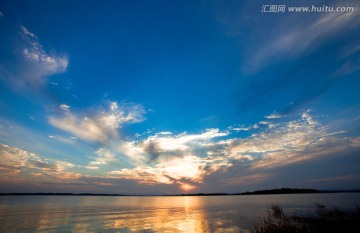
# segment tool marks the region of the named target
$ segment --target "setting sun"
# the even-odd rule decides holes
[[[196,187],[197,186],[193,186],[188,184],[182,184],[180,187],[181,189],[185,191],[189,191],[195,189]]]

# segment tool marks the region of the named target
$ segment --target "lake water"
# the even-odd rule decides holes
[[[225,232],[229,233],[244,232],[260,217],[265,215],[270,204],[280,204],[286,213],[293,214],[306,214],[315,210],[315,203],[320,203],[329,206],[334,206],[344,209],[353,209],[356,205],[360,205],[360,193],[333,193],[331,194],[308,194],[274,195],[230,196],[185,196],[163,197],[117,197],[95,196],[0,196],[0,232],[119,232],[123,233],[134,232],[167,232],[171,233],[182,232],[190,233],[195,232]]]

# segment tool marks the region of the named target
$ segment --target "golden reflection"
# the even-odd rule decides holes
[[[190,203],[191,204],[190,202],[192,201],[188,199],[190,198],[187,196],[185,196],[184,199],[184,208],[187,213],[189,210],[190,205],[191,207]]]
[[[117,219],[109,219],[103,227],[108,230],[113,229],[127,229],[131,232],[137,232],[145,230],[151,230],[155,232],[166,232],[181,233],[179,232],[195,233],[210,232],[210,229],[208,225],[204,211],[195,211],[190,213],[186,213],[183,209],[165,209],[143,212],[139,213],[135,213],[129,218],[123,218],[120,214]]]
[[[38,205],[36,211],[34,211],[34,205],[30,204],[26,207],[22,205],[21,209],[24,216],[19,224],[23,229],[32,229],[38,232],[56,232],[60,230],[64,232],[102,232],[106,231],[115,232],[142,232],[147,231],[151,232],[192,233],[225,232],[232,233],[241,232],[239,228],[219,214],[206,208],[207,197],[189,196],[177,196],[175,197],[138,197],[104,198],[97,197],[71,198],[71,199],[59,197],[49,199]]]
[[[183,232],[190,233],[202,233],[215,232],[219,233],[223,232],[232,233],[240,232],[239,227],[229,226],[228,223],[219,220],[215,220],[208,216],[206,211],[203,207],[203,199],[200,197],[195,197],[185,196],[183,197],[152,197],[151,200],[153,205],[157,206],[157,208],[148,208],[137,211],[133,211],[125,213],[119,213],[109,218],[105,215],[103,229],[110,230],[124,230],[127,232],[138,232],[148,230],[152,232],[164,232],[179,233]],[[144,198],[145,201],[151,199]]]

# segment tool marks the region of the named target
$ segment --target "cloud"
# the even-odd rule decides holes
[[[116,161],[116,159],[115,155],[108,150],[107,150],[103,148],[99,148],[95,153],[99,156],[93,161],[89,163],[90,167],[93,166],[97,166],[101,165],[108,164],[111,162]]]
[[[198,134],[187,134],[186,132],[175,136],[162,136],[165,135],[169,135],[169,133],[165,134],[156,134],[155,136],[151,136],[145,140],[143,142],[144,147],[157,145],[160,150],[167,151],[183,150],[187,150],[191,144],[199,144],[200,142],[210,140],[214,138],[226,136],[230,133],[228,132],[222,132],[218,129],[207,129],[204,133]]]
[[[359,182],[360,180],[360,175],[358,174],[350,174],[352,175],[337,176],[333,177],[329,177],[317,179],[315,179],[307,181],[306,182],[312,183],[327,182],[331,182],[338,181],[342,182],[347,181],[355,181]]]
[[[21,34],[27,44],[23,50],[23,56],[29,64],[36,67],[38,74],[37,72],[38,77],[34,76],[30,78],[42,78],[39,76],[46,76],[58,73],[62,73],[66,71],[68,64],[68,60],[65,56],[61,57],[49,54],[43,49],[42,45],[38,42],[38,37],[23,26],[20,26]]]
[[[232,126],[228,127],[229,130],[236,131],[248,131],[252,129],[253,128],[252,126],[248,127],[247,127],[243,125],[239,126],[235,126],[237,127]]]
[[[248,184],[260,183],[266,181],[267,179],[268,181],[271,176],[270,174],[264,174],[258,173],[260,174],[255,174],[245,175],[237,177],[233,177],[222,180],[227,186],[250,185]]]
[[[62,104],[58,107],[61,107],[59,108],[65,111],[70,111],[70,106],[65,104]]]
[[[0,17],[3,18],[4,16],[3,12],[0,11]]]
[[[75,137],[65,137],[57,135],[49,135],[48,137],[59,142],[70,144],[71,144],[75,145],[77,142],[76,140],[78,139]]]
[[[251,73],[274,61],[274,59],[295,58],[307,51],[310,51],[322,44],[322,43],[339,34],[354,27],[359,25],[359,12],[355,10],[356,11],[345,13],[338,13],[334,12],[330,14],[318,14],[318,16],[312,20],[299,20],[301,16],[303,19],[303,14],[293,15],[295,14],[289,14],[282,16],[288,19],[283,21],[281,24],[273,25],[275,27],[267,37],[266,41],[261,41],[261,44],[258,44],[256,50],[251,52],[252,54],[248,60],[247,67]]]
[[[172,158],[167,161],[160,162],[153,166],[149,166],[145,165],[136,167],[132,169],[123,169],[109,172],[110,175],[124,179],[136,180],[140,183],[149,184],[181,184],[185,181],[197,182],[198,183],[202,181],[204,174],[203,167],[206,165],[207,161],[198,157],[192,155],[188,155],[183,157]]]
[[[341,155],[348,152],[354,153],[360,149],[360,141],[359,137],[344,136],[344,131],[331,132],[328,126],[321,124],[319,118],[313,116],[310,109],[297,114],[284,116],[280,118],[264,117],[266,124],[259,122],[263,127],[249,129],[250,136],[239,137],[237,132],[208,129],[198,133],[155,133],[139,141],[127,141],[118,137],[113,137],[110,144],[98,149],[93,153],[97,156],[85,165],[76,165],[66,161],[50,160],[23,150],[4,145],[0,149],[0,168],[2,176],[1,182],[7,182],[11,179],[19,181],[26,178],[36,176],[36,182],[57,185],[69,185],[73,184],[86,185],[95,188],[106,186],[116,187],[121,191],[120,184],[130,184],[134,187],[141,185],[145,187],[167,185],[171,187],[180,187],[186,184],[196,188],[207,188],[215,184],[219,189],[228,188],[239,185],[248,187],[274,179],[282,168],[299,163],[309,162],[331,155]],[[108,114],[121,107],[110,102],[106,109],[94,111],[92,117],[95,122],[99,114]],[[111,124],[119,127],[128,121],[133,122],[135,114],[128,118],[126,114],[122,117],[121,124],[116,121]],[[82,125],[78,124],[79,128],[87,132]],[[108,125],[106,129],[118,129]],[[96,172],[97,176],[87,174]],[[64,111],[64,115],[73,113]],[[275,127],[266,127],[271,123]],[[80,169],[81,172],[73,172]]]
[[[238,126],[232,126],[228,127],[229,130],[234,131],[247,131],[256,130],[262,128],[263,126],[267,126],[268,128],[272,128],[276,126],[276,123],[275,123],[268,121],[261,121],[257,123],[249,126],[242,125]]]
[[[118,170],[111,171],[109,174],[125,179],[136,180],[141,183],[150,184],[157,184],[161,183],[170,184],[180,184],[186,181],[197,182],[201,182],[205,174],[208,170],[216,170],[223,166],[228,166],[228,164],[224,164],[222,159],[212,156],[208,157],[204,151],[204,155],[198,154],[197,150],[201,151],[203,147],[206,151],[206,144],[216,138],[227,136],[229,132],[222,132],[218,129],[207,129],[205,132],[197,134],[189,134],[185,132],[177,135],[169,132],[165,133],[157,133],[137,143],[133,142],[124,144],[119,147],[119,150],[135,162],[138,165],[132,169],[127,168]]]
[[[84,168],[91,170],[96,170],[100,168],[96,166],[95,166],[87,166]]]
[[[38,37],[36,35],[31,32],[26,28],[24,26],[20,26],[21,31],[23,35],[28,37],[33,40],[35,40],[37,41],[34,41],[33,46],[34,47],[38,48],[36,49],[39,50],[38,46],[39,48]]]
[[[118,130],[125,124],[141,122],[146,119],[144,118],[145,111],[142,105],[125,103],[120,105],[116,102],[109,102],[106,108],[101,107],[93,112],[89,111],[82,113],[74,113],[70,111],[70,107],[61,105],[64,111],[62,117],[54,116],[50,116],[49,119],[50,124],[62,130],[70,133],[76,137],[86,141],[92,141],[107,144],[114,138],[119,138]]]
[[[160,132],[155,134],[159,135],[170,135],[173,133],[169,132]]]
[[[202,183],[210,178],[226,181],[229,185],[233,183],[242,184],[248,184],[263,181],[271,177],[271,174],[264,174],[260,169],[272,169],[310,160],[337,152],[339,153],[358,148],[360,144],[357,138],[339,137],[345,131],[328,132],[328,127],[321,124],[311,115],[312,111],[308,110],[295,115],[264,117],[268,120],[259,122],[255,125],[264,125],[268,127],[249,127],[248,131],[256,131],[248,137],[238,138],[228,132],[222,132],[218,129],[209,129],[203,133],[197,134],[191,134],[183,133],[178,135],[170,134],[155,134],[139,142],[126,143],[117,149],[135,162],[135,167],[110,171],[109,175],[115,178],[134,180],[144,184],[180,184],[189,182],[194,185]],[[252,182],[246,182],[246,177],[252,177]],[[236,168],[243,171],[236,175]],[[225,136],[230,138],[221,140]],[[150,157],[150,162],[146,159]],[[217,174],[216,178],[213,174]]]
[[[348,75],[357,71],[360,70],[360,58],[359,56],[356,60],[352,60],[345,63],[333,73],[333,76],[338,77]]]
[[[12,147],[4,144],[0,144],[0,181],[7,182],[8,180],[21,179],[31,179],[31,175],[40,176],[57,178],[65,177],[69,175],[70,173],[66,171],[66,170],[75,166],[74,164],[64,161],[56,160],[50,160],[43,158],[35,153],[31,153],[27,151],[17,148]]]
[[[284,117],[278,113],[274,113],[272,114],[267,116],[264,118],[271,119],[276,119]]]
[[[320,156],[324,156],[338,152],[340,153],[346,151],[359,148],[356,138],[340,137],[345,131],[328,132],[328,127],[322,125],[311,116],[309,111],[305,111],[300,115],[300,119],[293,120],[277,125],[273,128],[268,129],[267,131],[254,134],[250,137],[245,139],[234,139],[227,142],[228,145],[224,147],[225,153],[230,158],[240,158],[244,155],[253,154],[253,158],[249,164],[253,168],[272,168],[287,165],[317,158]]]
[[[228,150],[227,152],[229,156],[237,156],[246,153],[258,153],[263,154],[260,156],[265,156],[266,154],[278,151],[286,151],[288,152],[294,150],[298,151],[310,144],[326,136],[326,128],[322,126],[311,117],[308,112],[301,113],[301,118],[277,125],[274,127],[266,131],[255,134],[248,138],[244,139],[237,139],[229,141]]]
[[[168,132],[165,134],[160,134],[158,133],[153,136],[150,136],[139,143],[138,147],[138,151],[141,151],[145,158],[148,158],[148,162],[153,162],[159,160],[166,160],[172,157],[181,157],[192,154],[194,149],[197,148],[202,147],[202,143],[206,143],[206,142],[215,138],[220,137],[227,136],[230,132],[222,132],[218,129],[208,129],[204,132],[199,134],[189,134],[185,132],[181,134],[177,135],[173,135]],[[173,136],[166,136],[171,135]]]
[[[12,148],[8,145],[0,144],[0,150],[1,154],[0,159],[0,165],[1,177],[7,177],[17,175],[22,169],[22,168],[26,167],[27,161],[33,159],[38,159],[38,156],[34,154],[25,152],[21,150],[16,148]]]
[[[185,132],[177,135],[170,132],[153,133],[155,134],[139,141],[130,141],[114,140],[111,146],[106,149],[117,157],[121,157],[122,161],[127,157],[127,162],[134,166],[140,166],[152,164],[154,165],[160,162],[167,162],[175,158],[179,158],[191,155],[197,152],[195,150],[203,148],[203,144],[215,138],[225,136],[230,133],[226,131],[222,132],[218,129],[208,129],[203,132],[198,134],[190,134]],[[101,164],[107,164],[106,162]]]
[[[47,53],[43,48],[43,47],[38,40],[38,38],[35,34],[31,32],[24,26],[20,26],[20,33],[22,37],[23,41],[21,45],[19,45],[23,47],[22,52],[22,60],[19,64],[20,67],[17,68],[17,73],[9,76],[7,81],[9,81],[15,88],[42,87],[46,82],[46,77],[56,74],[60,74],[66,72],[68,65],[68,58],[65,56],[59,56],[52,54]]]

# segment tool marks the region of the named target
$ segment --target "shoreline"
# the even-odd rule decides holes
[[[238,196],[245,195],[243,196],[254,195],[269,195],[286,194],[286,195],[293,194],[305,194],[338,193],[359,193],[360,190],[326,190],[304,189],[297,189],[281,188],[283,189],[260,190],[251,192],[235,193],[200,193],[178,194],[164,194],[152,195],[130,194],[116,194],[82,193],[59,193],[45,192],[23,193],[14,193],[16,192],[8,193],[0,193],[0,196],[107,196],[140,197],[159,197],[164,196],[168,197],[175,196]]]

